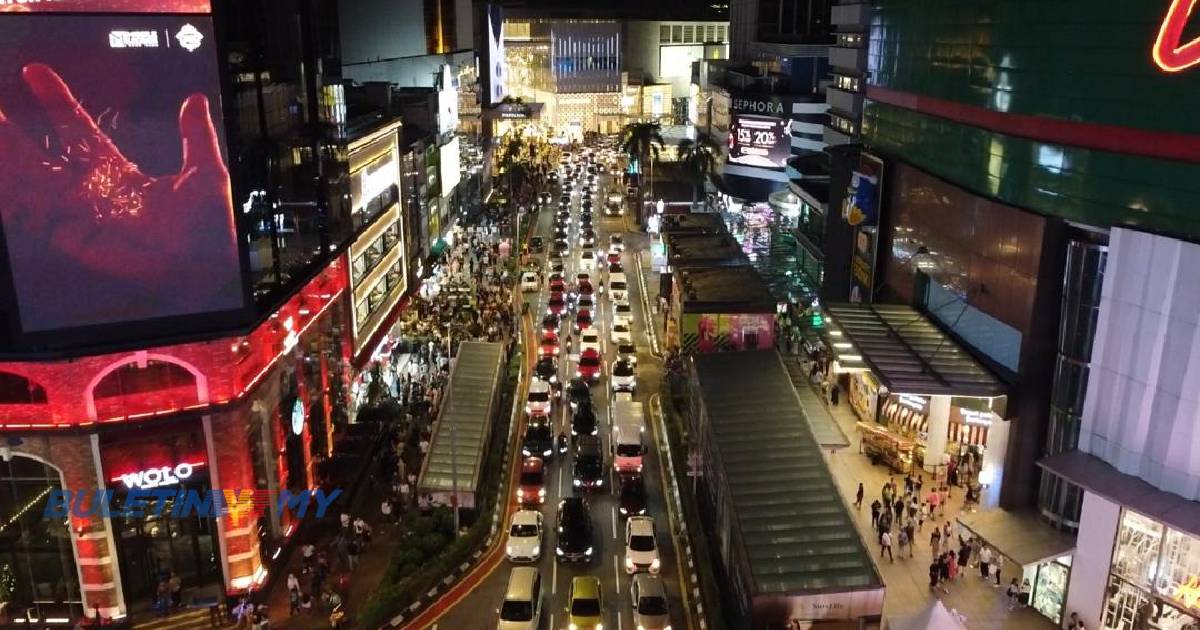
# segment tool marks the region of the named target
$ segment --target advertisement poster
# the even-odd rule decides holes
[[[849,225],[854,226],[855,232],[851,263],[850,293],[849,300],[853,303],[873,302],[874,281],[880,212],[882,201],[883,163],[880,158],[864,152],[860,156],[860,163],[853,171],[842,209],[842,215]]]
[[[790,119],[748,114],[739,114],[734,116],[728,138],[729,150],[729,162],[750,166],[770,168],[783,168],[791,154],[791,142]]]
[[[55,12],[102,13],[209,13],[211,9],[209,0],[0,0],[0,12],[48,13]]]
[[[500,103],[506,95],[506,69],[505,50],[503,36],[503,11],[500,5],[494,3],[487,5],[488,27],[488,58],[489,62],[488,73],[490,89],[487,104],[492,105]]]
[[[139,16],[13,15],[0,19],[0,210],[23,331],[29,332],[230,310],[243,307],[243,289],[220,113],[219,84],[211,19],[197,16]],[[94,3],[88,4],[158,6],[163,3]]]

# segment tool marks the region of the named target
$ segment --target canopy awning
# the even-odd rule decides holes
[[[1096,456],[1080,451],[1072,451],[1042,459],[1037,464],[1043,468],[1065,478],[1091,492],[1178,530],[1200,538],[1200,502],[1187,500],[1181,496],[1160,490],[1138,477],[1123,473]]]
[[[925,316],[909,306],[874,304],[827,304],[824,309],[827,316],[825,334],[840,365],[848,369],[869,368],[892,394],[939,395],[987,397],[1005,396],[1008,390],[1003,383]]]
[[[1032,513],[1008,511],[996,508],[974,513],[961,514],[956,521],[1010,560],[1022,566],[1041,563],[1073,552],[1075,544],[1073,538],[1045,523]]]

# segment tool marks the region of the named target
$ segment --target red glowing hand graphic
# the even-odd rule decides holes
[[[22,77],[54,128],[53,136],[35,139],[0,112],[0,209],[11,251],[14,238],[26,239],[25,246],[43,248],[45,257],[63,271],[74,268],[102,279],[119,279],[122,285],[137,284],[144,293],[165,297],[166,292],[185,288],[199,304],[228,287],[227,269],[237,261],[229,177],[222,159],[206,96],[197,93],[184,100],[179,111],[179,127],[182,140],[182,166],[178,173],[151,177],[126,158],[79,102],[56,72],[42,64],[30,64],[23,68]]]

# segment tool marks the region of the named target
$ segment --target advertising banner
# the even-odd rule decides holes
[[[487,4],[488,54],[488,67],[487,71],[489,90],[487,104],[492,105],[500,103],[507,94],[506,85],[507,74],[503,33],[503,9],[498,3]]]
[[[65,12],[94,13],[211,13],[210,0],[0,0],[0,13],[7,12],[34,13]]]
[[[882,199],[883,163],[880,158],[864,152],[860,156],[859,166],[854,169],[842,209],[842,217],[856,230],[851,258],[850,301],[854,303],[872,302],[874,293],[874,280],[878,242],[878,229]]]
[[[220,93],[212,23],[209,17],[169,15],[143,16],[10,15],[0,20],[0,210],[23,331],[29,332],[231,310],[243,307],[243,289],[220,113]],[[74,6],[181,7],[187,2],[63,2]]]
[[[733,120],[728,138],[729,150],[729,162],[750,166],[770,168],[783,168],[791,154],[791,141],[790,118],[744,114],[735,114]]]

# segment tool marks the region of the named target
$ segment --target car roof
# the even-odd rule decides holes
[[[634,516],[627,519],[628,527],[633,535],[654,535],[654,518],[647,516]]]
[[[535,391],[542,392],[549,392],[550,388],[549,384],[543,381],[535,381],[530,382],[529,390],[531,393]]]
[[[533,585],[539,572],[536,567],[514,567],[511,571],[509,581],[506,588],[505,599],[512,601],[529,601],[532,597],[532,593]]]
[[[643,573],[638,573],[632,578],[636,584],[639,595],[645,597],[666,597],[664,584],[661,577]]]
[[[581,452],[585,450],[594,450],[597,452],[601,451],[601,444],[598,436],[585,435],[578,438],[578,448]]]
[[[571,593],[574,598],[599,599],[600,595],[600,581],[598,577],[594,576],[577,576],[572,579]]]
[[[519,510],[513,515],[512,524],[517,525],[537,524],[540,512],[533,510]]]
[[[541,471],[545,469],[543,459],[536,457],[528,457],[522,463],[522,471]]]

